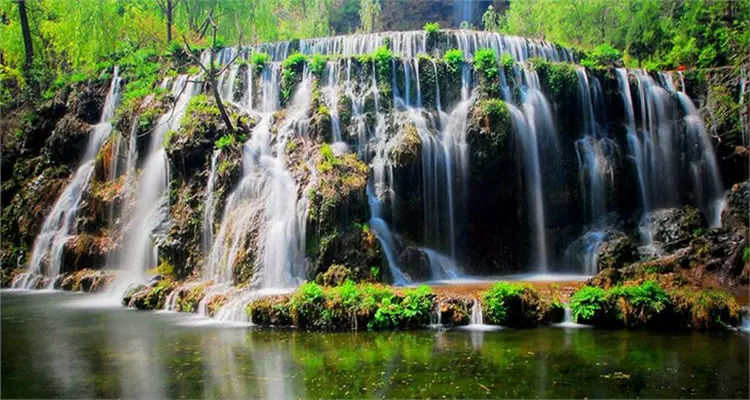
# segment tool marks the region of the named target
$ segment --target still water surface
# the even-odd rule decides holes
[[[141,312],[120,308],[90,308],[92,296],[69,293],[0,292],[2,304],[2,366],[0,398],[99,397],[156,398],[365,398],[454,398],[564,398],[573,397],[636,398],[678,397],[701,398],[748,398],[749,354],[749,334],[732,332],[710,335],[549,328],[470,332],[458,330],[373,333],[313,333],[206,324],[184,314]]]

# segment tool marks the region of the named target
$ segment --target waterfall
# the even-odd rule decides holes
[[[659,74],[659,84],[649,74],[641,70],[631,71],[638,85],[638,102],[640,126],[636,125],[635,118],[631,119],[635,99],[631,99],[626,70],[618,70],[618,79],[628,118],[628,142],[630,154],[636,166],[643,205],[644,213],[663,207],[672,207],[684,203],[680,197],[680,188],[690,187],[694,202],[702,211],[711,226],[719,226],[723,195],[723,188],[712,143],[697,109],[684,91],[675,91],[671,76],[663,73]],[[647,221],[643,230],[649,230]]]
[[[393,171],[390,156],[390,149],[387,145],[387,135],[385,129],[385,118],[380,108],[379,96],[374,63],[373,68],[370,92],[373,96],[376,121],[374,143],[375,153],[371,161],[373,176],[366,189],[371,215],[369,223],[381,245],[385,254],[394,284],[401,285],[411,281],[403,274],[398,265],[394,251],[394,240],[388,223],[382,218],[381,209],[381,199],[387,196],[393,202]],[[363,128],[366,116],[362,114],[363,109],[358,107],[353,112],[353,120],[355,112]],[[365,147],[366,141],[360,140],[360,153],[366,155]],[[367,94],[366,92],[359,101],[357,105],[364,105],[364,98]],[[362,128],[361,135],[366,135],[366,130]],[[351,103],[355,103],[354,98]]]
[[[216,182],[217,164],[219,157],[221,154],[221,150],[215,149],[211,159],[211,165],[205,193],[206,200],[205,200],[203,220],[202,245],[204,254],[209,254],[213,242],[214,216],[216,208],[215,190]]]
[[[120,85],[119,68],[115,67],[100,119],[100,122],[91,129],[81,163],[68,184],[61,193],[50,212],[45,219],[42,228],[35,241],[27,272],[16,277],[12,283],[12,288],[35,288],[40,279],[33,277],[42,274],[50,280],[49,289],[54,288],[56,280],[62,269],[63,256],[65,247],[70,237],[76,233],[77,218],[80,205],[88,189],[94,170],[97,154],[110,135],[114,113],[120,97]]]
[[[181,120],[191,99],[200,89],[199,84],[191,82],[187,75],[180,75],[175,79],[171,90],[176,103],[164,114],[160,117],[151,135],[150,143],[137,184],[135,210],[128,210],[129,225],[125,228],[122,252],[119,256],[118,269],[122,272],[115,286],[117,292],[123,291],[131,283],[145,281],[145,271],[158,265],[158,248],[153,238],[154,233],[166,231],[169,218],[169,205],[168,192],[169,174],[166,152],[163,146],[164,138],[167,132],[179,130]]]
[[[691,175],[693,180],[693,190],[696,195],[698,205],[706,217],[710,226],[715,227],[721,226],[721,213],[724,202],[724,191],[712,143],[700,114],[692,101],[684,91],[684,83],[683,90],[676,93],[678,100],[684,111],[685,115],[683,119],[685,123],[688,143],[687,152],[689,159]]]
[[[470,317],[470,325],[484,325],[481,303],[475,299],[472,306]]]
[[[552,325],[559,328],[591,328],[592,325],[581,324],[574,322],[571,308],[570,308],[569,304],[564,304],[564,312],[563,321]]]
[[[590,84],[586,71],[582,66],[576,69],[578,78],[579,100],[583,118],[583,137],[576,142],[576,149],[579,177],[584,203],[584,209],[588,224],[601,228],[605,223],[602,219],[607,211],[607,194],[614,184],[614,168],[615,159],[618,149],[614,141],[607,137],[607,133],[598,122],[596,116],[602,114],[601,100],[603,96],[599,82],[594,77],[594,84]]]
[[[549,104],[541,90],[537,73],[528,69],[524,69],[523,74],[525,84],[522,88],[523,104],[518,107],[511,104],[507,104],[513,126],[516,133],[516,139],[523,154],[524,174],[529,207],[529,218],[532,228],[533,240],[531,264],[535,266],[538,272],[547,272],[549,262],[546,235],[544,198],[542,168],[541,160],[543,151],[547,152],[553,161],[559,152],[559,144]]]
[[[238,261],[245,261],[257,265],[253,285],[254,289],[284,289],[296,286],[304,276],[305,259],[304,252],[307,205],[306,192],[298,202],[296,184],[285,165],[285,149],[288,140],[296,135],[305,136],[308,127],[307,114],[310,106],[312,91],[312,76],[306,67],[301,81],[291,101],[288,112],[276,135],[272,138],[271,127],[273,112],[278,108],[280,68],[278,63],[273,63],[264,70],[262,85],[262,107],[261,120],[252,130],[250,139],[243,148],[243,176],[238,186],[228,198],[220,228],[213,242],[203,278],[221,284],[231,284]],[[248,240],[253,240],[258,250],[256,260],[243,260],[247,255]],[[224,306],[220,312],[226,315],[232,307]]]

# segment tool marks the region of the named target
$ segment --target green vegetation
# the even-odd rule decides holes
[[[288,321],[301,328],[334,330],[345,329],[405,329],[422,327],[429,324],[433,305],[434,295],[429,287],[423,286],[396,292],[387,287],[371,284],[356,285],[352,280],[346,280],[341,285],[333,287],[324,287],[312,282],[304,283],[288,299],[278,298],[273,305],[263,300],[250,303],[246,310],[254,322],[275,320]],[[288,316],[278,315],[287,312]]]
[[[464,55],[462,51],[458,49],[452,49],[445,52],[443,56],[443,60],[446,64],[451,72],[456,73],[464,62]]]
[[[499,282],[482,294],[482,300],[483,312],[487,323],[498,325],[520,327],[537,325],[542,319],[538,312],[539,310],[539,297],[537,292],[530,286],[526,284]]]
[[[318,79],[322,79],[328,59],[328,57],[320,54],[313,54],[309,59],[309,66],[311,73],[317,77]]]
[[[302,74],[305,63],[308,61],[308,57],[301,53],[296,52],[288,56],[287,59],[282,62],[281,96],[284,102],[288,101],[291,97],[295,88],[302,78]]]
[[[612,48],[622,54],[627,65],[646,67],[650,69],[670,69],[682,65],[693,67],[707,67],[727,65],[738,65],[747,61],[747,49],[750,45],[750,2],[727,2],[707,0],[676,1],[650,0],[629,0],[614,2],[606,0],[593,0],[582,2],[575,0],[518,0],[510,2],[510,6],[504,16],[497,15],[494,10],[488,10],[483,19],[484,29],[522,36],[540,38],[591,53],[585,59],[587,63],[603,57],[611,61],[616,55]]]
[[[657,281],[647,280],[640,283],[627,283],[605,290],[597,287],[585,286],[571,296],[570,305],[575,321],[601,326],[624,326],[630,328],[692,329],[703,330],[722,329],[727,326],[735,326],[740,322],[739,306],[733,298],[725,292],[714,290],[699,290],[684,288],[667,291]]]
[[[567,63],[559,63],[551,62],[537,58],[531,60],[535,70],[539,73],[541,80],[546,84],[549,95],[554,101],[565,101],[576,96],[578,85],[578,76],[574,65]]]
[[[234,135],[224,135],[215,141],[215,147],[218,149],[224,149],[236,143],[236,140]]]
[[[251,55],[250,60],[255,69],[256,73],[260,73],[271,60],[271,56],[266,53],[256,52]]]
[[[475,69],[485,75],[489,79],[497,77],[499,72],[497,62],[497,55],[495,51],[490,49],[480,49],[475,52],[473,61]]]
[[[604,311],[605,303],[605,290],[598,287],[585,286],[572,295],[570,301],[570,306],[574,321],[585,323],[595,320]]]
[[[592,68],[609,67],[614,66],[620,60],[622,56],[621,52],[613,47],[607,42],[596,47],[591,51],[587,53],[586,58],[581,60],[581,65]]]
[[[426,23],[423,28],[423,29],[428,37],[428,38],[438,34],[440,30],[440,28],[439,23],[435,22],[429,22],[431,23]]]

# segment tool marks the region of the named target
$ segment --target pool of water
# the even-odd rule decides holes
[[[1,385],[0,398],[98,397],[155,398],[319,398],[440,398],[444,397],[481,398],[597,398],[648,398],[671,397],[712,398],[748,398],[750,338],[747,333],[731,332],[708,335],[549,328],[525,330],[469,331],[459,330],[399,332],[319,333],[195,323],[195,317],[182,314],[142,312],[120,308],[88,307],[92,296],[66,293],[1,292],[2,312]]]

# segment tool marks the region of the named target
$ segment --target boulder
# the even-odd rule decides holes
[[[690,206],[686,206],[682,208],[673,208],[657,210],[652,212],[645,217],[649,219],[651,224],[653,237],[654,241],[659,243],[664,251],[669,252],[688,245],[694,234],[708,227],[706,221],[698,209]]]

